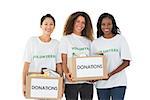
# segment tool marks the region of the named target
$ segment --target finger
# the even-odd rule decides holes
[[[26,96],[26,92],[24,90],[24,96]]]

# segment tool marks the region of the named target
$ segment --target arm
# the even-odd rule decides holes
[[[59,76],[63,76],[62,65],[61,63],[57,63],[56,66],[56,72],[57,72],[61,75]]]
[[[59,73],[59,74],[62,78],[63,76],[62,64],[61,63],[57,63],[56,66],[56,72]],[[64,88],[64,81],[63,79],[62,90],[62,94],[61,94],[63,98]]]
[[[114,70],[107,75],[110,77],[115,74],[121,71],[126,68],[126,67],[130,65],[130,60],[123,60],[123,63]]]
[[[61,63],[57,63],[56,68],[56,72],[59,73],[60,76],[64,79],[63,76],[62,64]],[[63,81],[62,88],[62,92],[61,96],[63,97],[64,89],[64,80]]]
[[[63,54],[61,55],[62,59],[62,66],[63,72],[64,72],[67,79],[71,82],[72,81],[72,77],[70,72],[69,71],[68,67],[67,66],[67,54]]]
[[[24,63],[23,74],[23,93],[25,97],[25,95],[26,83],[26,76],[28,72],[30,63],[26,62]]]

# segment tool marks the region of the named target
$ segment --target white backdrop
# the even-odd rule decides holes
[[[148,78],[150,70],[149,62],[150,50],[148,43],[150,43],[149,35],[150,33],[150,18],[149,5],[148,0],[88,0],[1,0],[0,3],[0,63],[0,77],[1,81],[0,84],[0,95],[1,99],[6,100],[25,100],[22,94],[22,74],[23,64],[22,59],[26,43],[29,37],[34,36],[40,35],[41,30],[40,27],[40,18],[44,15],[48,13],[52,14],[56,20],[56,26],[54,31],[52,35],[53,38],[60,40],[65,22],[70,14],[76,11],[83,11],[87,12],[90,16],[93,23],[94,33],[96,33],[96,23],[99,16],[101,13],[106,12],[113,14],[122,33],[127,40],[131,50],[132,58],[131,66],[126,69],[128,80],[128,85],[125,97],[125,100],[149,100],[149,92],[150,86],[147,81],[150,81],[150,78]],[[97,96],[95,91],[94,96],[94,100],[97,100]]]

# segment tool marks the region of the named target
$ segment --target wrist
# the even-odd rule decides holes
[[[68,75],[69,72],[67,72],[66,71],[65,76]]]
[[[110,73],[109,72],[108,77],[111,77],[113,75]]]
[[[69,71],[64,71],[64,73],[65,75],[69,73]]]

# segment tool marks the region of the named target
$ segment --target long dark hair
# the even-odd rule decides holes
[[[76,12],[70,15],[65,25],[64,30],[64,35],[68,35],[72,33],[73,33],[74,24],[76,19],[80,16],[83,16],[85,19],[85,27],[82,32],[81,35],[81,36],[85,36],[86,37],[90,40],[93,40],[93,29],[91,20],[88,14],[87,13],[78,11],[79,12]]]
[[[111,14],[107,13],[102,13],[104,14],[101,14],[97,22],[97,38],[98,38],[104,35],[104,34],[101,28],[101,24],[103,19],[107,17],[108,18],[112,20],[113,28],[112,27],[112,32],[114,35],[119,34],[120,34],[120,31],[116,24],[116,22],[114,18]]]

